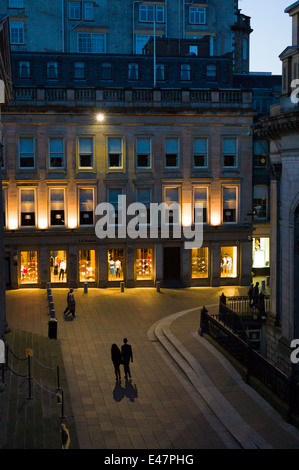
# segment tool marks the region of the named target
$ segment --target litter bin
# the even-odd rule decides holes
[[[57,320],[52,318],[52,319],[49,320],[48,325],[48,337],[51,339],[57,339]]]

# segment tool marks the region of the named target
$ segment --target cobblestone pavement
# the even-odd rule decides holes
[[[214,449],[237,448],[299,448],[299,434],[297,430],[284,422],[276,412],[248,386],[241,381],[237,373],[209,343],[198,335],[200,306],[208,305],[211,310],[216,308],[219,296],[223,292],[227,295],[246,294],[248,288],[194,288],[178,290],[162,289],[160,294],[153,289],[126,289],[124,293],[117,289],[89,289],[87,294],[81,289],[75,290],[77,319],[72,320],[63,318],[66,301],[67,289],[52,289],[54,305],[58,322],[58,341],[48,339],[48,315],[46,291],[34,289],[7,292],[7,319],[12,332],[25,332],[43,338],[44,348],[52,356],[51,349],[56,345],[55,359],[60,360],[66,391],[66,406],[70,428],[71,442],[70,448],[91,449]],[[133,348],[134,361],[131,366],[132,378],[128,382],[123,379],[120,384],[116,383],[110,355],[111,343],[117,343],[120,347],[125,336]],[[54,432],[52,448],[60,447]],[[47,358],[42,354],[42,360],[46,363]]]

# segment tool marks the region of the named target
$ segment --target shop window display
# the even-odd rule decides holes
[[[79,282],[95,282],[95,250],[79,250]]]
[[[38,283],[38,271],[37,252],[35,251],[22,251],[21,254],[21,265],[20,280],[20,284],[34,284]]]
[[[208,248],[206,247],[203,247],[199,248],[193,248],[192,251],[192,279],[203,278],[208,278]]]
[[[136,279],[139,280],[151,280],[153,276],[153,268],[152,253],[152,249],[146,248],[142,249],[137,249],[136,252],[136,261],[135,265],[136,273]]]
[[[221,278],[232,278],[237,277],[237,247],[221,247],[220,260],[221,274]]]
[[[108,250],[108,280],[111,281],[115,281],[119,280],[120,281],[124,279],[123,269],[124,267],[124,250],[122,249],[112,249]]]
[[[67,281],[67,256],[66,251],[62,250],[57,250],[59,251],[50,251],[50,277],[51,283],[66,283]]]
[[[265,267],[269,268],[270,264],[270,242],[269,238],[265,237],[267,238],[259,237],[261,238],[253,238],[253,267],[256,268],[265,268]]]

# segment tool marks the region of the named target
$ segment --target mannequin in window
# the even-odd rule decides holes
[[[60,264],[59,279],[59,281],[62,277],[62,282],[64,278],[64,274],[66,269],[66,264],[64,260],[62,260]]]
[[[121,262],[120,260],[116,260],[115,264],[116,270],[116,277],[120,277],[121,266]]]
[[[228,273],[227,272],[228,266],[227,267],[228,260],[227,255],[225,255],[222,260],[221,269],[222,267],[223,273],[224,274]]]
[[[111,275],[115,275],[115,264],[114,260],[110,260],[110,273]]]

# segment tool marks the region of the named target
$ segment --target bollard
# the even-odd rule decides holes
[[[84,284],[84,293],[88,293],[88,284],[86,281]]]
[[[47,290],[50,290],[51,288],[51,284],[49,281],[47,284]]]
[[[53,296],[51,295],[49,295],[48,299],[49,303],[53,302]]]
[[[55,318],[51,318],[48,323],[48,335],[49,339],[57,339],[57,320]]]
[[[50,287],[47,291],[48,298],[50,298],[48,297],[52,295],[51,290],[51,289]]]
[[[270,276],[267,276],[266,280],[267,278],[267,285],[269,288],[270,284]]]
[[[52,309],[50,309],[50,317],[51,319],[55,319],[55,312],[54,308]]]
[[[120,283],[121,292],[124,292],[124,289],[125,283],[123,282]]]
[[[262,280],[262,290],[265,290],[265,280]]]
[[[160,292],[160,281],[157,281],[156,284],[156,291],[159,292]]]

